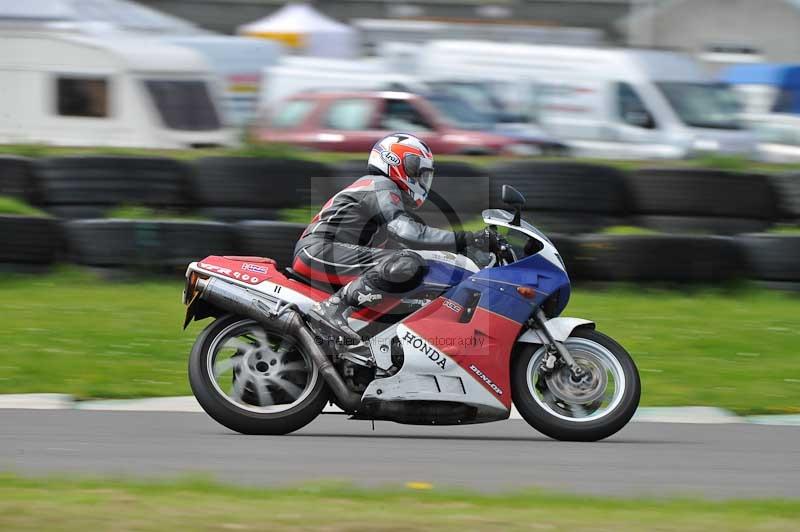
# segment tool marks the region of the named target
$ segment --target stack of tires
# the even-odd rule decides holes
[[[779,197],[779,213],[781,220],[785,223],[796,226],[800,226],[800,172],[780,175],[772,176],[772,183]]]
[[[237,254],[248,256],[262,256],[274,259],[280,267],[291,267],[295,245],[307,225],[303,224],[274,221],[251,220],[240,222],[234,225]]]
[[[728,237],[689,235],[666,235],[585,235],[575,241],[571,259],[566,261],[572,277],[580,280],[634,282],[696,283],[719,283],[745,278],[747,273],[747,263],[736,240]]]
[[[243,157],[211,157],[196,161],[192,178],[193,198],[200,214],[211,219],[231,221],[255,219],[264,220],[279,219],[281,209],[304,207],[311,205],[311,184],[326,180],[330,175],[330,170],[323,164],[310,161],[287,159],[270,159]]]
[[[48,265],[56,261],[63,250],[62,234],[57,221],[47,217],[8,215],[0,215],[0,267],[27,269],[32,266]],[[0,161],[0,195],[31,203],[35,198],[35,191],[32,178],[32,163],[28,158],[8,156],[1,156]]]
[[[210,255],[235,254],[234,234],[229,224],[214,222],[86,219],[70,221],[65,226],[71,262],[101,268],[121,268],[135,272],[166,271],[181,271],[190,263]]]
[[[646,168],[631,172],[628,176],[628,188],[631,194],[633,212],[636,225],[671,233],[702,233],[728,235],[764,230],[774,222],[778,214],[776,193],[769,179],[764,175],[729,172],[720,170],[676,168]]]
[[[188,167],[180,161],[157,157],[98,156],[71,156],[40,159],[34,165],[37,204],[57,216],[70,219],[79,218],[102,218],[115,207],[126,205],[144,206],[164,211],[182,212],[190,206],[188,191]]]
[[[617,169],[600,165],[560,162],[517,161],[490,166],[492,206],[505,209],[500,200],[501,185],[506,184],[513,186],[525,196],[524,217],[546,232],[573,234],[594,232],[623,222],[627,214],[628,201],[623,174]]]
[[[32,174],[33,162],[29,159],[24,157],[10,156],[0,156],[0,196],[6,196],[30,203],[35,202],[35,189]]]

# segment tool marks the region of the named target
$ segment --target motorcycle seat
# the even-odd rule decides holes
[[[341,288],[338,286],[331,286],[330,284],[314,280],[300,274],[290,267],[286,267],[284,270],[284,274],[289,278],[323,291],[330,294]]]

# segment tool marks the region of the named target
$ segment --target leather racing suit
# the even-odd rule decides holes
[[[332,197],[312,220],[297,243],[292,267],[295,272],[319,284],[341,289],[325,303],[339,308],[331,310],[353,309],[379,304],[387,294],[398,298],[417,287],[424,276],[426,263],[420,256],[409,249],[392,249],[384,246],[400,244],[408,248],[460,252],[474,239],[474,234],[465,232],[454,232],[427,226],[409,213],[401,191],[392,179],[379,175],[368,175],[359,179]],[[346,324],[339,321],[334,325],[353,338],[358,337]]]

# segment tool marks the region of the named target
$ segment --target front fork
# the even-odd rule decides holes
[[[547,357],[542,365],[547,373],[556,367],[555,366],[559,357],[569,369],[573,377],[577,378],[582,376],[584,370],[577,364],[563,343],[555,340],[553,334],[548,328],[546,316],[541,308],[537,308],[532,319],[535,325],[541,332],[547,342],[546,346],[547,350]]]

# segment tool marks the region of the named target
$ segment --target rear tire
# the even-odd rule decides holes
[[[515,405],[522,416],[533,428],[554,439],[565,441],[598,441],[613,435],[627,424],[638,407],[641,389],[639,374],[634,362],[624,348],[608,336],[594,330],[584,328],[575,330],[564,344],[569,348],[571,339],[583,339],[585,345],[595,345],[612,356],[618,363],[624,379],[625,385],[615,406],[598,418],[585,421],[573,421],[560,417],[544,408],[534,397],[531,390],[529,369],[532,361],[544,347],[534,344],[526,344],[512,363],[512,397]]]
[[[250,331],[262,331],[270,338],[274,333],[269,328],[250,319],[229,315],[216,320],[207,327],[196,340],[189,359],[189,380],[194,395],[207,414],[224,426],[239,433],[255,435],[282,435],[298,430],[314,420],[321,412],[329,398],[329,391],[316,366],[297,346],[290,348],[297,350],[295,360],[286,364],[294,366],[302,365],[296,358],[301,357],[311,369],[306,376],[302,393],[290,404],[277,403],[264,407],[252,404],[256,394],[253,387],[258,384],[244,383],[239,400],[223,393],[215,376],[208,370],[213,366],[216,373],[215,357],[224,347],[224,340],[246,334]],[[280,397],[279,388],[274,396],[266,386],[263,390],[269,394],[270,401]],[[288,381],[282,381],[284,386],[298,386]],[[231,375],[235,382],[237,370],[231,369]],[[274,355],[270,355],[257,364],[263,364]],[[237,375],[242,375],[240,368]]]

